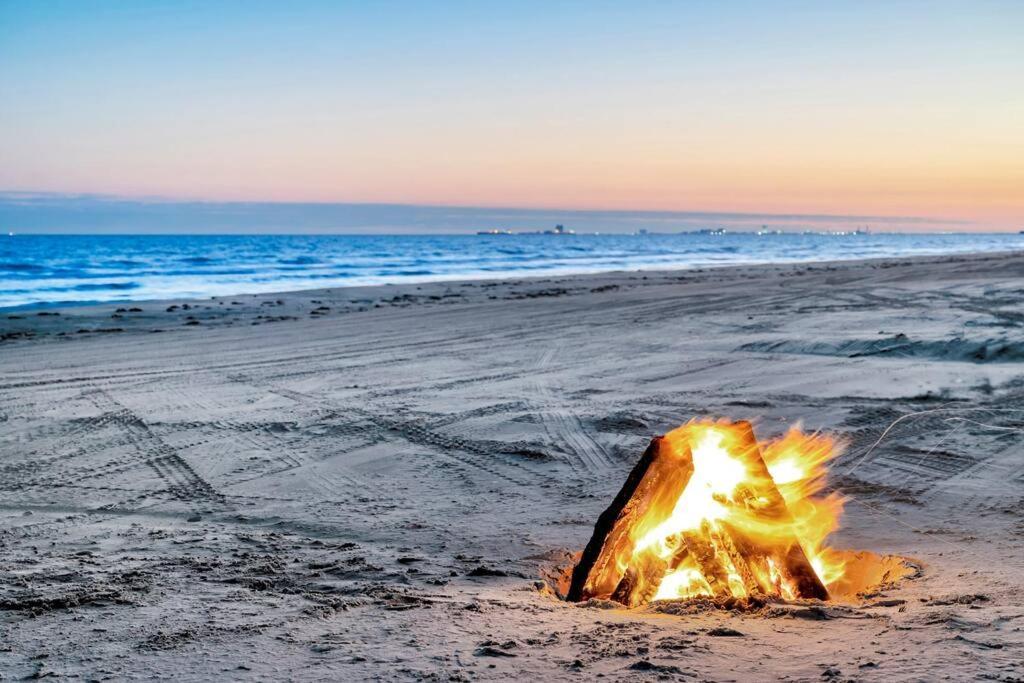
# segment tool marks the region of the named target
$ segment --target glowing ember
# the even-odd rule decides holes
[[[593,536],[574,571],[568,599],[610,598],[632,607],[654,600],[702,596],[742,598],[757,595],[778,597],[827,599],[833,594],[851,595],[873,583],[897,579],[909,572],[900,563],[870,554],[835,551],[825,545],[826,538],[837,528],[844,501],[838,494],[823,495],[827,463],[840,452],[834,439],[826,435],[806,434],[795,428],[778,440],[759,445],[749,422],[692,422],[654,440],[614,501],[599,520]]]

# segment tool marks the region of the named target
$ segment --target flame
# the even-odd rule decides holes
[[[569,600],[611,599],[632,607],[651,601],[706,596],[716,599],[763,597],[819,600],[854,597],[865,591],[892,584],[919,571],[913,563],[903,558],[832,549],[826,542],[838,526],[843,510],[844,498],[826,489],[827,466],[841,451],[841,444],[827,434],[803,432],[797,425],[775,440],[759,443],[749,422],[695,420],[654,440],[629,475],[621,491],[598,520],[593,535],[573,571],[567,594]]]
[[[837,528],[844,501],[838,494],[823,495],[827,463],[841,453],[838,443],[828,435],[803,433],[797,426],[780,438],[760,446],[760,458],[752,457],[742,429],[728,422],[697,421],[680,427],[665,436],[670,447],[676,451],[689,447],[694,471],[667,518],[648,529],[644,523],[635,525],[644,532],[636,535],[628,566],[646,566],[655,559],[668,565],[652,595],[654,600],[725,594],[743,598],[753,593],[772,594],[791,599],[800,596],[792,578],[781,568],[777,553],[765,552],[752,557],[735,549],[735,538],[747,539],[758,547],[783,551],[796,540],[821,583],[827,588],[839,582],[844,572],[843,554],[829,550],[824,541]],[[696,547],[703,547],[714,558],[702,557]],[[719,576],[708,576],[710,565],[717,568]],[[650,510],[652,516],[661,516],[664,511]]]

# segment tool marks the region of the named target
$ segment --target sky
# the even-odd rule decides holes
[[[975,0],[970,2],[549,2],[124,2],[0,0],[0,218],[3,228],[60,232],[71,205],[83,229],[109,230],[132,214],[136,230],[174,230],[234,208],[251,212],[254,232],[275,227],[255,218],[265,203],[286,203],[285,212],[332,228],[321,204],[332,206],[341,231],[367,206],[406,206],[375,225],[382,229],[420,207],[432,216],[438,206],[549,212],[669,212],[692,217],[749,214],[749,222],[772,222],[773,216],[910,217],[894,223],[909,229],[1020,230],[1024,219],[1024,2]],[[182,220],[167,222],[177,204]],[[427,220],[422,230],[444,228]]]

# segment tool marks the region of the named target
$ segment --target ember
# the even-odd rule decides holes
[[[832,437],[793,430],[781,438],[760,446],[749,422],[695,421],[653,440],[610,507],[599,518],[592,537],[573,572],[568,598],[575,601],[604,597],[634,607],[655,600],[709,596],[715,598],[744,598],[753,596],[828,599],[831,591],[850,594],[873,581],[894,580],[908,573],[900,563],[868,553],[850,553],[829,549],[823,542],[837,526],[844,500],[837,494],[822,495],[827,463],[840,452]]]

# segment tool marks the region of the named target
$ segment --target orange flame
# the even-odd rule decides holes
[[[628,606],[638,606],[648,601],[703,596],[729,599],[759,596],[789,599],[846,599],[896,582],[918,571],[912,562],[897,557],[836,550],[826,544],[843,511],[844,497],[826,491],[827,466],[841,451],[841,445],[828,434],[806,434],[797,426],[780,438],[759,444],[749,422],[696,420],[653,440],[611,505],[599,518],[591,539],[572,572],[567,594],[569,600],[612,599]]]
[[[725,550],[735,532],[763,547],[782,547],[796,539],[822,584],[829,588],[843,576],[844,557],[825,546],[825,540],[837,527],[844,499],[837,494],[821,495],[825,485],[826,464],[841,452],[836,440],[824,434],[806,434],[794,427],[786,435],[762,446],[763,465],[741,454],[743,433],[729,422],[695,421],[670,432],[665,438],[672,449],[689,447],[693,466],[693,474],[669,515],[653,509],[648,518],[665,518],[654,527],[641,521],[633,530],[634,547],[629,566],[644,566],[648,553],[667,563],[677,556],[687,534],[696,535],[709,543],[718,565],[724,568],[727,592],[735,597],[745,597],[752,593],[775,594],[787,598],[797,597],[796,590],[772,557],[767,555],[738,567],[737,554]],[[712,577],[707,576],[699,557],[690,552],[663,574],[653,599],[681,598],[715,594]],[[764,514],[776,503],[771,499],[777,489],[789,514]]]

